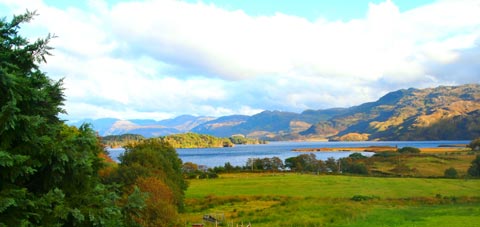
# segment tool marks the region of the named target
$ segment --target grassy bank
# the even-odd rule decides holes
[[[187,209],[183,216],[186,223],[195,222],[202,222],[202,214],[218,214],[225,218],[224,225],[239,223],[250,223],[254,226],[427,226],[432,225],[441,226],[474,226],[480,222],[480,217],[476,216],[480,211],[480,180],[400,178],[386,178],[326,175],[276,174],[223,174],[220,179],[208,180],[192,180],[186,195]]]

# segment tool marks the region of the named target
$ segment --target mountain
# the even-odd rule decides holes
[[[209,121],[216,119],[217,118],[212,117],[208,117],[202,116],[198,117],[190,115],[182,115],[175,118],[159,121],[158,124],[169,128],[174,128],[180,131],[185,132],[189,131],[197,126]]]
[[[78,126],[85,122],[91,124],[96,131],[102,136],[128,134],[137,134],[146,137],[153,137],[188,132],[193,132],[201,134],[207,134],[219,137],[229,137],[236,134],[241,134],[249,137],[274,140],[295,139],[291,135],[301,132],[309,128],[314,124],[322,120],[326,120],[345,111],[345,109],[339,108],[324,110],[307,110],[301,113],[297,113],[277,111],[265,111],[252,116],[242,115],[237,115],[225,116],[217,118],[201,116],[182,115],[175,118],[158,121],[146,119],[123,120],[112,118],[105,118],[94,120],[87,119],[73,124]]]
[[[100,119],[95,119],[97,120],[89,119],[85,119],[77,122],[69,123],[72,125],[78,127],[82,125],[83,124],[88,124],[92,125],[93,129],[97,131],[99,135],[103,136],[104,135],[106,134],[106,130],[107,131],[120,119],[110,118],[102,118]]]
[[[435,88],[418,89],[412,88],[390,92],[374,102],[370,102],[348,108],[336,108],[320,110],[306,110],[300,113],[277,111],[265,111],[251,116],[241,115],[224,116],[219,118],[200,116],[183,115],[172,119],[158,121],[146,119],[123,120],[111,118],[92,120],[85,120],[74,125],[79,126],[82,122],[91,123],[100,136],[126,134],[137,134],[147,137],[153,137],[188,132],[192,132],[220,137],[228,137],[238,134],[248,137],[269,140],[322,140],[326,139],[335,140],[431,140],[464,139],[469,140],[480,136],[480,84],[469,84],[458,86],[442,86]]]
[[[93,129],[97,131],[100,136],[116,135],[129,134],[136,134],[141,135],[145,137],[152,137],[172,134],[179,133],[182,132],[174,128],[170,128],[160,125],[154,120],[124,120],[109,118],[96,119],[98,120],[89,121],[87,120],[76,123],[78,125],[84,122],[92,125]]]
[[[471,112],[466,115],[462,115],[456,116],[452,118],[443,119],[429,126],[415,131],[410,134],[406,134],[403,136],[399,137],[399,139],[404,140],[408,139],[413,140],[459,140],[468,139],[468,140],[480,137],[480,110],[476,110]]]
[[[480,85],[476,84],[458,86],[443,86],[435,88],[419,89],[403,89],[386,94],[377,101],[349,108],[345,112],[325,121],[321,121],[299,134],[308,137],[312,136],[329,138],[335,140],[339,140],[347,134],[367,134],[368,140],[419,140],[458,139],[471,139],[480,136],[478,115],[480,110]]]
[[[201,134],[206,134],[213,135],[219,137],[228,137],[232,135],[237,134],[234,127],[247,121],[250,116],[242,115],[233,115],[229,116],[226,116],[215,119],[204,123],[197,126],[190,131]]]
[[[241,134],[248,137],[264,139],[276,140],[295,139],[293,135],[307,129],[319,121],[328,119],[343,112],[345,110],[341,108],[334,108],[336,109],[318,110],[307,110],[301,113],[286,112],[280,111],[265,111],[251,116],[239,115],[235,115],[223,117],[202,124],[193,129],[192,132],[214,135],[220,137],[228,137],[235,134]]]
[[[150,119],[133,119],[129,120],[129,121],[137,125],[141,125],[144,126],[149,125],[153,125],[158,124],[158,122],[154,120]]]
[[[154,137],[167,135],[188,132],[195,127],[201,124],[209,121],[215,119],[211,117],[198,117],[187,115],[184,115],[171,119],[159,121],[148,119],[142,119],[124,120],[112,118],[103,118],[94,120],[88,119],[73,123],[71,124],[77,127],[84,123],[91,124],[94,130],[96,130],[100,136],[128,134],[137,134],[146,137]]]

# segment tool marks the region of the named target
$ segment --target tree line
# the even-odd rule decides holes
[[[111,135],[105,136],[101,138],[102,143],[107,147],[114,148],[124,147],[125,146],[135,144],[146,139],[146,138],[141,135],[135,134],[124,134],[120,135]]]
[[[284,161],[278,157],[254,158],[249,158],[243,166],[233,166],[230,162],[226,162],[223,166],[218,166],[211,168],[202,167],[190,162],[184,163],[182,169],[185,178],[198,178],[202,179],[207,178],[215,178],[222,173],[249,172],[293,172],[304,173],[327,174],[350,174],[380,176],[411,176],[412,169],[404,164],[397,161],[401,157],[412,157],[420,155],[420,149],[413,147],[403,147],[394,152],[379,152],[370,157],[365,156],[360,153],[352,153],[347,157],[336,159],[331,157],[326,160],[319,160],[314,153],[307,153],[285,159]],[[379,160],[381,161],[394,162],[394,167],[389,174],[372,171],[370,165]],[[480,154],[477,154],[467,171],[467,176],[472,177],[480,177]],[[444,177],[449,178],[458,178],[458,173],[455,168],[451,167],[444,170]],[[468,146],[475,152],[480,150],[480,139],[475,139]]]
[[[295,157],[286,158],[283,162],[279,157],[263,158],[249,158],[244,166],[233,166],[230,162],[226,162],[223,166],[218,166],[211,168],[205,168],[191,162],[184,163],[182,169],[183,169],[184,177],[189,179],[196,178],[202,179],[207,178],[217,178],[219,174],[224,173],[247,172],[278,172],[283,171],[307,173],[340,173],[363,174],[368,174],[368,171],[364,164],[360,164],[355,162],[356,159],[368,158],[359,153],[352,153],[349,157],[339,159],[329,158],[325,161],[317,159],[315,154],[310,153],[308,154],[302,154]]]

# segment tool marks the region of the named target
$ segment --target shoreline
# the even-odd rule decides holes
[[[367,147],[331,147],[311,148],[300,148],[292,149],[292,151],[297,152],[332,152],[349,151],[370,152],[379,152],[396,151],[398,147],[388,146],[371,146]]]
[[[383,152],[397,152],[397,147],[389,146],[371,146],[367,147],[337,147],[331,148],[333,147],[310,148],[300,148],[292,149],[292,151],[297,152],[341,152],[345,151],[356,152],[376,152],[374,153]],[[456,152],[469,151],[470,149],[465,146],[441,146],[443,147],[420,148],[421,153],[429,153],[450,152]]]

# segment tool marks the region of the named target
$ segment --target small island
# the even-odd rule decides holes
[[[156,137],[159,139],[169,143],[172,147],[177,148],[210,148],[229,147],[233,147],[240,144],[264,144],[268,142],[266,141],[252,138],[248,138],[244,136],[239,134],[226,138],[222,138],[209,135],[193,133],[183,133],[181,134],[174,134],[166,136]],[[134,134],[123,134],[125,135],[106,136],[102,138],[102,143],[107,147],[116,148],[123,147],[129,144],[135,144],[143,140],[148,139],[140,135]]]

